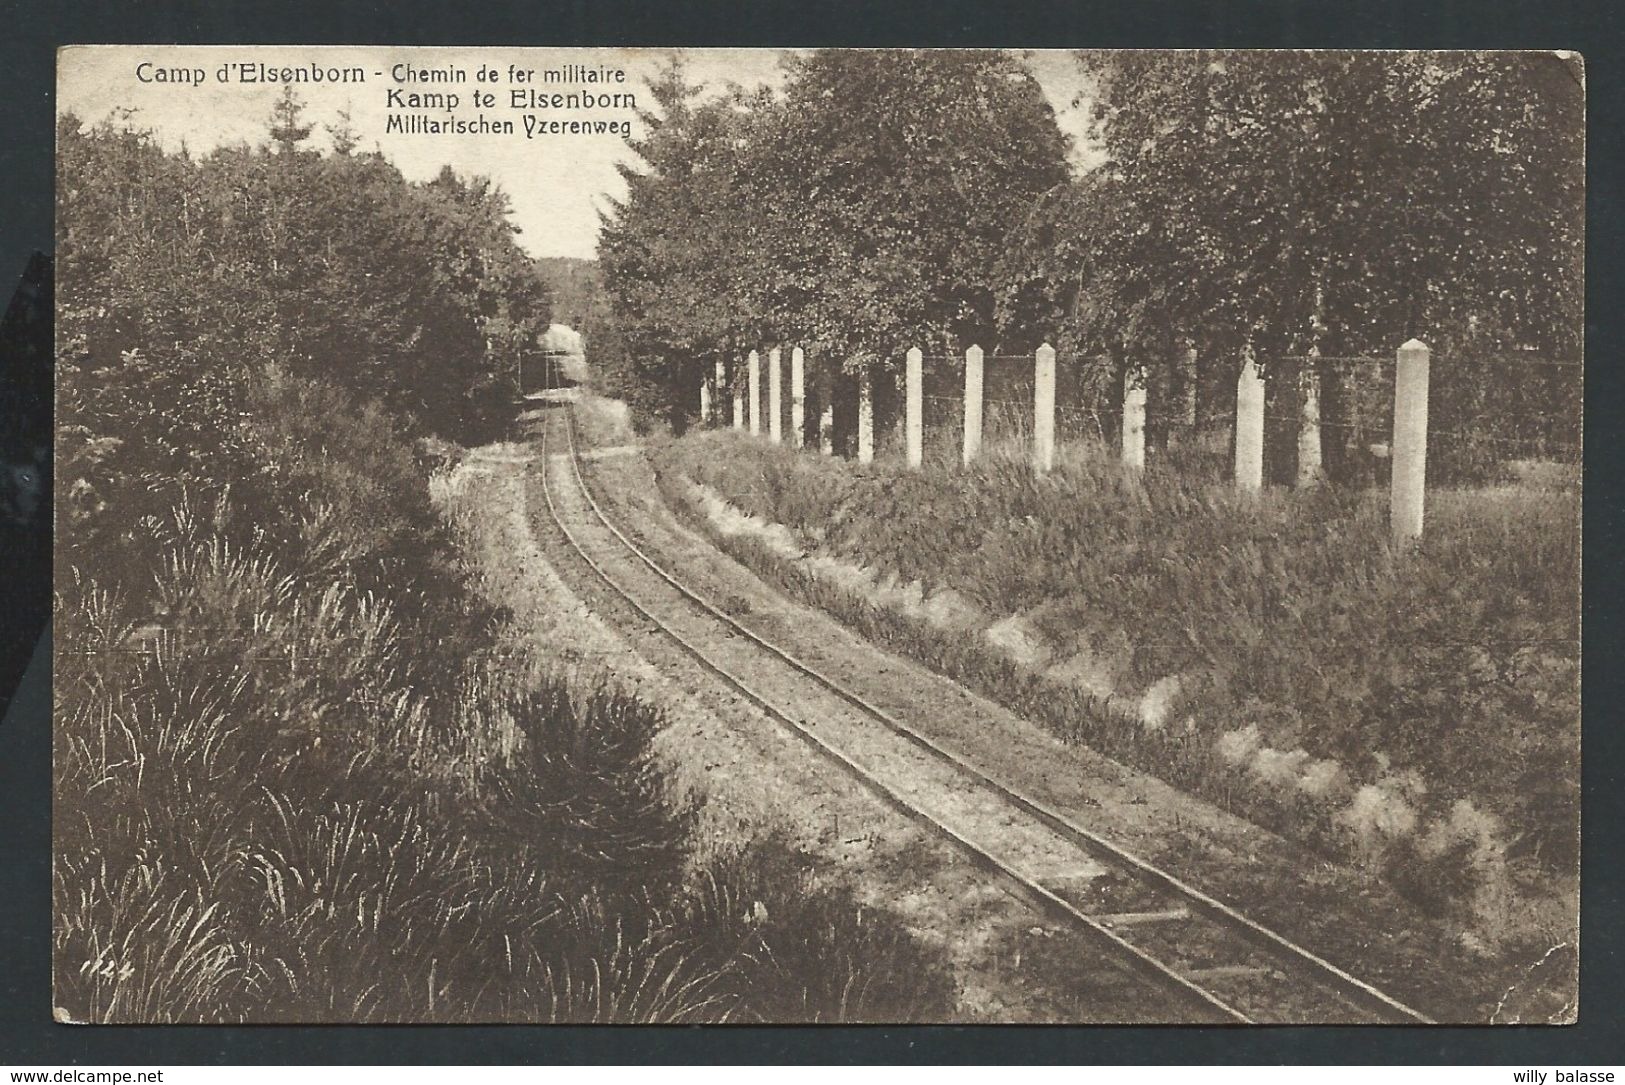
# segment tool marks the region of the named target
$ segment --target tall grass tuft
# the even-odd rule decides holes
[[[621,691],[602,684],[582,691],[553,680],[518,697],[509,709],[525,742],[513,768],[494,780],[494,805],[509,832],[537,841],[537,845],[556,852],[569,866],[590,873],[593,883],[603,890],[623,893],[635,890],[667,892],[678,882],[685,864],[695,811],[675,800],[653,753],[652,741],[665,722],[656,710]]]

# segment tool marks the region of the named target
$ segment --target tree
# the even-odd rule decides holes
[[[830,49],[791,63],[783,94],[731,92],[708,100],[673,67],[652,88],[659,112],[644,116],[649,135],[632,143],[645,168],[626,171],[629,193],[606,223],[599,243],[604,280],[626,340],[648,379],[668,388],[672,404],[687,402],[708,356],[738,354],[760,345],[793,341],[855,370],[895,363],[909,346],[991,343],[995,298],[986,276],[1010,227],[1026,214],[1034,197],[1066,180],[1066,141],[1034,80],[1003,53],[932,51],[874,53]]]
[[[981,51],[911,51],[906,53],[830,50],[793,64],[784,102],[760,155],[768,213],[759,273],[753,276],[770,331],[789,335],[860,366],[897,361],[909,346],[959,350],[973,342],[994,345],[994,295],[988,274],[1013,226],[1025,217],[1035,199],[1067,180],[1066,142],[1036,81],[1005,53]]]
[[[340,387],[357,399],[382,401],[406,431],[474,440],[505,415],[520,350],[533,349],[550,316],[549,297],[529,257],[518,248],[505,196],[487,182],[446,173],[428,184],[412,184],[378,154],[320,154],[294,149],[298,99],[284,95],[283,149],[226,147],[201,160],[164,152],[146,134],[108,123],[88,129],[70,115],[59,123],[59,484],[71,545],[103,546],[96,532],[109,531],[138,547],[141,516],[165,508],[177,486],[197,492],[253,486],[268,459],[254,443],[247,390],[290,376]]]
[[[1552,53],[1182,52],[1080,54],[1093,86],[1094,134],[1106,152],[1106,164],[1044,203],[1017,236],[1000,271],[1000,316],[1008,336],[1031,339],[1033,327],[1059,327],[1062,348],[1088,357],[1112,350],[1111,378],[1130,360],[1149,369],[1155,389],[1189,381],[1179,365],[1187,345],[1199,346],[1199,382],[1210,402],[1228,404],[1245,348],[1266,360],[1286,357],[1270,394],[1285,396],[1269,444],[1275,474],[1290,473],[1298,396],[1322,395],[1321,411],[1331,422],[1361,392],[1337,365],[1297,360],[1308,354],[1389,356],[1400,341],[1419,336],[1444,355],[1517,347],[1575,356],[1581,339],[1583,92],[1578,68]],[[1439,389],[1440,417],[1459,415],[1456,391],[1482,381]],[[1351,429],[1328,450],[1327,470],[1342,471],[1340,445],[1356,439]]]
[[[284,86],[282,94],[273,105],[269,134],[281,153],[296,152],[299,144],[308,138],[313,130],[313,125],[299,123],[305,107],[294,91],[293,86],[289,84]]]
[[[554,300],[554,319],[579,331],[584,331],[596,312],[605,304],[598,266],[594,260],[572,257],[545,257],[537,259],[537,272],[545,282]]]
[[[593,348],[599,363],[624,372],[634,411],[641,417],[681,418],[683,406],[710,356],[747,349],[755,320],[748,307],[746,241],[760,202],[752,199],[747,155],[754,119],[750,100],[737,93],[702,100],[702,87],[688,83],[680,65],[672,64],[650,86],[658,110],[639,113],[647,134],[629,141],[643,167],[620,166],[629,192],[624,200],[614,203],[601,228],[598,254],[616,333],[598,337]],[[608,338],[626,352],[619,357],[603,357]]]
[[[338,111],[337,122],[325,125],[335,154],[342,156],[346,156],[352,153],[359,142],[359,134],[354,127],[350,110],[346,108]]]
[[[1577,67],[1551,53],[1160,52],[1081,55],[1098,90],[1092,114],[1108,163],[1050,209],[1052,233],[1069,233],[1046,283],[1052,311],[1064,311],[1078,340],[1100,345],[1120,339],[1150,348],[1187,335],[1232,358],[1247,339],[1270,351],[1386,351],[1413,334],[1437,344],[1473,324],[1493,324],[1510,340],[1565,352],[1578,349],[1580,328],[1583,92]],[[1025,319],[1038,283],[1007,273],[1004,289],[1006,319]],[[1054,257],[1049,236],[1033,235],[1028,243]]]

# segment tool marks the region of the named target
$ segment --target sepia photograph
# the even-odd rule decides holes
[[[51,1013],[61,1024],[789,1024],[1571,1025],[1580,1017],[1580,624],[1586,92],[1584,60],[1568,51],[803,49],[70,45],[56,54],[55,443],[25,449],[55,500]]]

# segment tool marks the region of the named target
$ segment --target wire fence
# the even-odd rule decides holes
[[[1431,486],[1476,485],[1523,478],[1543,464],[1548,476],[1576,476],[1582,457],[1583,366],[1579,361],[1547,357],[1531,351],[1431,355],[1427,399],[1427,472]],[[1388,485],[1396,398],[1394,357],[1280,356],[1266,360],[1266,458],[1270,479],[1286,483],[1299,477],[1306,424],[1319,436],[1322,475],[1353,485]]]
[[[1238,421],[1247,373],[1256,373],[1262,392],[1262,484],[1290,484],[1329,480],[1353,486],[1384,486],[1392,484],[1396,398],[1419,397],[1426,479],[1430,487],[1483,485],[1538,476],[1577,483],[1582,450],[1583,363],[1527,350],[1431,355],[1419,343],[1423,383],[1405,392],[1396,382],[1397,356],[1272,355],[1257,358],[1245,369],[1239,360],[1199,359],[1192,350],[1164,364],[1132,369],[1105,355],[1053,353],[1053,392],[1041,393],[1036,354],[980,356],[979,400],[966,354],[918,354],[919,388],[907,387],[915,362],[857,375],[824,358],[804,354],[793,368],[789,350],[759,354],[754,391],[735,377],[725,394],[711,393],[713,425],[731,425],[727,404],[737,388],[748,403],[739,424],[748,429],[749,403],[756,402],[761,432],[788,444],[819,448],[820,418],[833,421],[833,451],[858,458],[895,456],[948,468],[976,454],[1030,455],[1041,472],[1055,461],[1040,448],[1046,422],[1060,455],[1118,456],[1133,467],[1150,466],[1242,484],[1241,442],[1253,431]],[[865,395],[873,417],[872,448],[865,449],[855,421]],[[910,392],[919,398],[919,419],[910,415]]]

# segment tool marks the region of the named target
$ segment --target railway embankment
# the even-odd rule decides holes
[[[1052,748],[1010,755],[1004,727],[980,727],[1016,780],[1055,775],[1055,749],[1109,764],[1264,829],[1276,843],[1240,849],[1245,861],[1204,872],[1319,944],[1337,944],[1369,961],[1371,944],[1390,945],[1394,969],[1444,963],[1444,986],[1475,991],[1468,1019],[1560,1020],[1574,1008],[1542,992],[1563,989],[1572,975],[1575,886],[1563,878],[1565,840],[1537,839],[1514,793],[1543,765],[1545,791],[1576,762],[1574,657],[1556,615],[1562,615],[1566,493],[1501,494],[1487,511],[1464,495],[1442,503],[1439,542],[1403,569],[1381,550],[1379,520],[1327,494],[1307,508],[1280,499],[1244,513],[1192,488],[1126,488],[1102,477],[1062,478],[1045,492],[994,467],[970,478],[932,479],[884,465],[866,469],[718,434],[670,443],[655,456],[664,495],[692,528],[783,590],[902,656],[974,689],[1010,718],[1044,733]],[[1201,870],[1202,835],[1182,813],[1139,846],[1188,852]],[[1506,733],[1496,699],[1515,696],[1551,715],[1553,727]],[[1288,586],[1229,580],[1226,562],[1238,549]],[[647,487],[606,475],[639,470],[633,462],[598,465],[611,495],[643,493]],[[1520,588],[1488,605],[1471,601],[1488,576]],[[1043,512],[1056,490],[1082,508],[1070,522]],[[1253,684],[1245,664],[1263,655],[1271,665],[1254,671],[1300,677]],[[658,515],[646,498],[619,498],[641,523]],[[1267,633],[1244,640],[1238,632],[1242,617]],[[792,634],[815,628],[800,617],[783,625]],[[1370,543],[1368,558],[1343,552]]]

